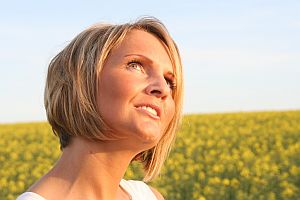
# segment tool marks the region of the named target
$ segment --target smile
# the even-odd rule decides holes
[[[160,111],[159,107],[158,107],[154,105],[144,104],[145,105],[141,105],[135,106],[137,109],[147,114],[151,117],[155,119],[160,119]]]

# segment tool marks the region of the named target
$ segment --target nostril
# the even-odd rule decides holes
[[[152,89],[151,94],[161,94],[162,92],[158,90],[153,90]]]

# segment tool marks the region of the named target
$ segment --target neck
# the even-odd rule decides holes
[[[69,146],[65,148],[61,157],[49,174],[58,183],[62,183],[60,188],[62,193],[74,199],[90,199],[116,199],[116,195],[119,188],[119,184],[126,171],[127,168],[133,158],[138,152],[134,152],[131,150],[121,148],[120,141],[93,142],[80,138],[73,138],[72,142]]]

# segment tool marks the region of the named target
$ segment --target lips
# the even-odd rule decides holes
[[[145,112],[150,115],[150,116],[156,118],[154,119],[159,119],[161,114],[160,108],[157,106],[153,104],[143,103],[144,104],[139,104],[135,106],[138,109]]]

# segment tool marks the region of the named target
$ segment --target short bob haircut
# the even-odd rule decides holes
[[[164,45],[172,63],[175,77],[176,85],[172,95],[175,102],[175,114],[162,137],[156,146],[137,155],[134,159],[139,161],[143,164],[145,173],[144,181],[149,181],[158,175],[165,160],[175,139],[175,134],[181,119],[181,115],[183,91],[183,80],[181,58],[177,47],[164,25],[158,19],[151,17],[143,17],[132,23],[128,23],[115,25],[109,24],[97,24],[88,28],[75,37],[62,51],[52,59],[49,65],[47,74],[44,98],[44,102],[48,120],[55,135],[59,137],[61,147],[62,151],[70,142],[72,137],[79,136],[92,140],[113,140],[118,139],[118,135],[107,135],[108,127],[102,119],[98,111],[97,100],[98,84],[100,75],[105,62],[113,48],[117,47],[131,30],[135,29],[144,31],[154,35]]]

